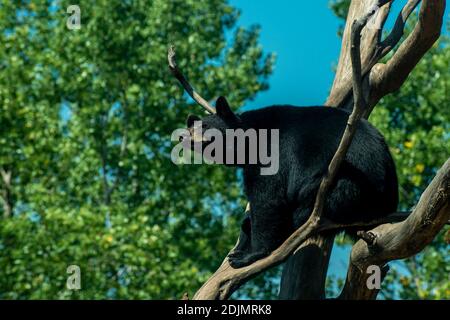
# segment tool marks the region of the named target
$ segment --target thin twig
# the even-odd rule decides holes
[[[203,98],[196,92],[179,69],[176,62],[176,55],[174,46],[170,46],[168,52],[168,59],[169,67],[175,77],[181,84],[186,91],[191,97],[195,101],[201,106],[206,109],[209,113],[213,114],[216,113],[215,109]]]

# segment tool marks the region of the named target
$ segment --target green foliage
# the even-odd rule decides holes
[[[238,12],[223,0],[172,0],[136,1],[79,1],[81,12],[81,30],[68,30],[66,25],[68,1],[1,2],[0,19],[0,126],[0,168],[12,172],[13,216],[0,221],[0,298],[84,298],[180,298],[184,292],[194,293],[234,244],[243,207],[241,190],[234,170],[213,166],[176,166],[170,160],[172,130],[182,126],[189,112],[201,111],[186,96],[167,68],[167,49],[169,44],[176,44],[179,65],[205,97],[227,96],[232,106],[238,107],[267,87],[266,79],[272,70],[273,56],[264,54],[258,42],[258,28],[245,29],[236,27]],[[82,290],[69,292],[65,287],[67,267],[73,264],[81,266]],[[7,187],[0,181],[0,190]]]
[[[329,6],[330,8],[337,17],[343,20],[345,20],[347,16],[349,9],[351,1],[352,0],[333,0],[329,2]]]
[[[329,2],[329,6],[333,13],[344,22],[345,22],[349,9],[351,1],[349,0],[330,0]],[[338,36],[342,37],[344,29],[344,25],[343,24],[339,26],[338,31]]]

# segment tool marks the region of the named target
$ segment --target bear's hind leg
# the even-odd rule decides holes
[[[233,251],[227,256],[231,257],[236,257],[244,255],[249,253],[251,249],[251,225],[250,214],[248,213],[247,212],[241,226],[241,229],[237,244]]]
[[[268,255],[279,246],[286,237],[288,228],[288,219],[284,218],[288,216],[287,212],[283,212],[283,208],[267,204],[259,205],[252,202],[252,206],[250,215],[251,225],[251,236],[250,238],[251,250],[246,252],[244,251],[229,256],[230,265],[234,268],[238,268],[246,266]]]

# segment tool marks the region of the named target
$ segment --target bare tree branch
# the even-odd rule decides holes
[[[402,259],[415,255],[425,248],[435,237],[450,218],[450,159],[448,159],[431,183],[425,190],[412,214],[405,221],[394,224],[383,224],[370,231],[376,236],[375,240],[376,250],[364,241],[359,241],[354,245],[351,253],[350,264],[345,284],[339,299],[375,299],[379,290],[369,290],[366,284],[368,276],[367,269],[371,264],[382,267],[391,260]]]
[[[280,283],[280,289],[278,298],[282,300],[302,300],[325,299],[325,286],[328,267],[335,236],[333,232],[329,232],[324,234],[319,234],[308,239],[300,246],[296,253],[288,258],[284,265]],[[387,223],[403,222],[412,212],[396,212],[372,222],[372,227]],[[450,226],[450,219],[446,224]]]
[[[379,47],[381,52],[375,56],[377,60],[383,57],[395,47],[399,42],[404,33],[404,29],[406,24],[406,22],[410,15],[418,5],[421,0],[409,0],[402,10],[398,16],[392,31],[381,43]]]
[[[358,0],[352,1],[347,18],[347,21],[342,40],[342,46],[339,60],[334,81],[330,93],[325,105],[329,106],[346,108],[350,110],[353,106],[353,101],[349,97],[353,90],[352,83],[351,60],[350,52],[352,28],[353,22],[360,18],[370,10],[377,7],[379,8],[378,15],[378,19],[374,25],[370,28],[366,28],[363,32],[361,42],[361,50],[362,72],[363,78],[369,70],[367,67],[375,54],[376,48],[380,41],[383,27],[388,16],[392,0],[388,1],[372,0]],[[347,103],[347,108],[343,105]]]
[[[226,257],[220,267],[198,291],[193,298],[195,300],[207,300],[226,299],[241,285],[260,273],[286,260],[291,254],[295,254],[295,251],[300,249],[301,244],[312,237],[324,231],[341,230],[344,228],[368,228],[400,220],[400,216],[405,217],[403,213],[395,213],[389,216],[368,222],[360,222],[348,224],[340,224],[329,221],[322,218],[318,220],[315,218],[310,219],[298,229],[278,248],[269,256],[258,261],[248,266],[239,269],[235,269],[230,266]]]
[[[365,76],[364,89],[369,104],[364,117],[368,118],[374,107],[383,96],[400,88],[409,74],[422,57],[432,46],[439,36],[446,2],[445,0],[423,1],[420,9],[418,21],[413,31],[402,44],[391,59],[386,64],[376,63],[392,51],[402,38],[407,19],[419,4],[420,0],[409,0],[397,18],[394,28],[385,40],[381,41],[381,28],[380,37],[377,42],[365,40],[363,36],[363,47],[370,47],[367,50],[369,58],[363,60],[363,76]],[[352,89],[347,75],[349,66],[345,58],[348,54],[348,46],[345,38],[350,33],[348,25],[344,34],[343,44],[338,69],[331,93],[327,101],[327,105],[350,109],[353,104]],[[341,296],[343,298],[351,296],[350,289],[364,284],[365,275],[360,273],[356,276],[354,270],[350,269],[347,281],[353,281],[354,285],[346,283],[346,289]],[[364,1],[352,1],[349,15],[357,16],[363,2],[369,4],[371,0]],[[354,293],[353,298],[375,298],[379,291],[372,291],[368,294],[365,285],[362,290],[368,295]],[[384,21],[380,25],[384,25]]]
[[[402,85],[411,71],[439,37],[445,8],[445,0],[423,0],[419,14],[419,20],[414,30],[403,43],[386,65],[377,63],[384,57],[398,44],[402,37],[407,19],[418,5],[421,0],[409,0],[400,13],[390,34],[381,42],[381,28],[378,33],[372,30],[367,36],[362,38],[362,48],[366,48],[362,53],[362,77],[368,77],[365,92],[368,98],[368,108],[364,117],[367,118],[375,105],[383,96],[396,90]],[[349,69],[349,55],[348,39],[351,33],[350,25],[348,20],[342,43],[341,55],[338,66],[336,75],[331,92],[325,105],[349,109],[353,106],[352,85]],[[381,22],[376,26],[382,28],[389,11],[389,6],[392,1],[377,1],[369,0],[361,1],[352,1],[348,19],[352,19],[362,12],[361,6],[367,6],[375,3],[380,9]],[[395,55],[399,58],[394,59]],[[387,4],[381,8],[383,4]]]
[[[380,63],[376,64],[371,71],[370,75],[370,97],[369,102],[370,106],[369,113],[382,97],[399,89],[420,60],[439,38],[443,21],[443,17],[445,10],[446,0],[423,0],[419,14],[419,19],[413,31],[401,45],[388,62],[384,64]]]
[[[174,46],[170,46],[168,52],[168,59],[169,67],[172,73],[181,84],[186,91],[192,98],[195,101],[201,106],[206,109],[209,113],[213,114],[217,111],[203,98],[196,92],[179,69],[176,62],[176,55],[175,51]]]

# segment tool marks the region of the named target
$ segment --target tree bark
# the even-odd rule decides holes
[[[359,18],[372,7],[376,6],[380,8],[376,22],[362,32],[361,47],[362,72],[364,80],[364,93],[369,105],[365,118],[368,118],[372,110],[382,97],[399,89],[417,64],[439,38],[443,21],[443,17],[447,0],[409,0],[401,11],[391,32],[383,41],[381,38],[385,21],[389,14],[391,4],[393,0],[352,0],[343,36],[342,45],[337,71],[331,91],[325,105],[351,110],[353,106],[353,94],[350,57],[350,47],[351,25],[354,20]],[[401,44],[390,59],[384,63],[378,62],[393,50],[402,38],[407,19],[421,1],[421,5],[417,24],[413,30]]]
[[[450,160],[449,158],[422,195],[416,207],[408,218],[403,222],[392,224],[383,224],[370,231],[375,237],[374,241],[370,243],[360,240],[353,246],[350,259],[350,263],[345,284],[339,299],[375,299],[379,290],[370,290],[366,284],[369,276],[367,272],[368,266],[376,266],[383,268],[389,261],[406,258],[415,255],[425,248],[433,240],[436,235],[450,219]]]
[[[331,234],[322,235],[320,234],[309,239],[302,245],[298,251],[288,259],[283,268],[280,286],[279,299],[284,300],[312,300],[325,298],[325,286],[327,272],[330,258],[335,236]]]

